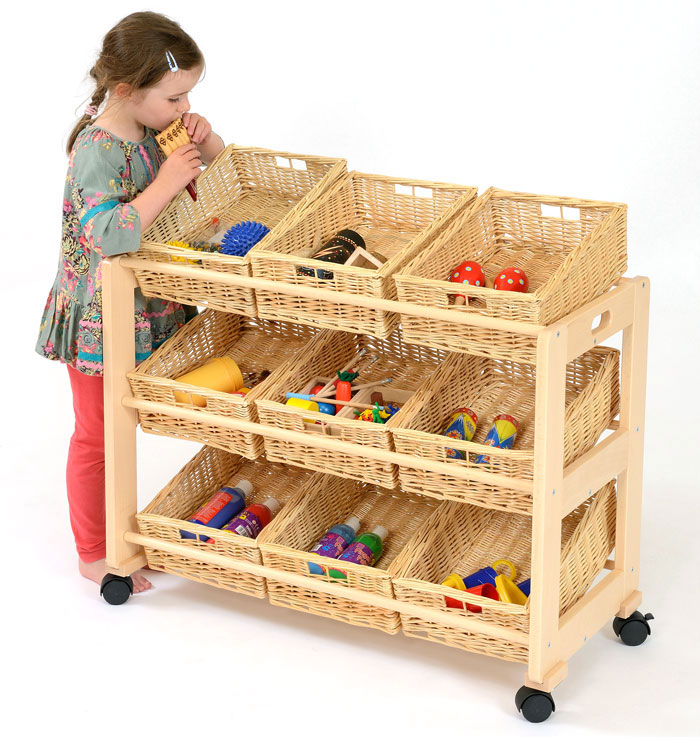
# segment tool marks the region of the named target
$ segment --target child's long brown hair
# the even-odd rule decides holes
[[[193,39],[174,21],[158,13],[147,11],[130,14],[117,23],[105,36],[99,57],[89,73],[97,85],[89,103],[98,109],[108,93],[120,83],[128,83],[134,91],[153,86],[170,70],[166,56],[166,50],[171,52],[179,68],[187,70],[205,66],[203,55]],[[66,150],[69,155],[78,134],[91,122],[91,115],[84,114],[70,134]]]

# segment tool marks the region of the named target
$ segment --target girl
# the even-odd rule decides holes
[[[103,420],[102,307],[101,270],[103,257],[135,251],[139,249],[141,232],[151,224],[172,198],[200,173],[200,165],[210,163],[225,145],[204,117],[190,112],[188,96],[202,74],[205,60],[196,44],[174,21],[154,12],[138,12],[125,17],[105,35],[101,52],[90,74],[97,85],[90,103],[71,134],[67,148],[69,158],[63,205],[63,227],[58,272],[44,311],[36,350],[43,356],[67,364],[75,415],[75,430],[70,442],[66,475],[70,517],[82,575],[99,583],[105,574],[105,500]],[[145,299],[137,288],[135,296],[135,360],[142,360],[196,313],[196,309],[157,299]],[[160,154],[153,135],[181,116],[192,142],[176,150],[166,159]],[[139,573],[132,576],[135,593],[150,588],[151,584]],[[98,116],[98,109],[107,97],[105,108]]]

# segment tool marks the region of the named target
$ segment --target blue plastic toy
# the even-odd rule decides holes
[[[221,253],[234,256],[245,256],[251,248],[255,245],[269,232],[269,228],[255,221],[243,221],[230,228],[225,234],[221,242]]]

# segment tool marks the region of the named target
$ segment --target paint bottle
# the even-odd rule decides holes
[[[386,538],[388,534],[388,530],[382,526],[376,526],[371,532],[367,532],[360,535],[353,541],[339,557],[338,561],[352,562],[361,565],[373,566],[383,553],[383,542]],[[332,569],[328,572],[331,577],[344,579],[347,578],[345,572],[338,570]]]
[[[220,491],[216,492],[210,501],[202,507],[191,517],[186,521],[217,529],[225,525],[245,507],[245,498],[249,496],[253,489],[251,482],[245,479],[238,480],[234,487],[223,487]],[[199,536],[194,533],[180,529],[181,539],[195,539]],[[208,542],[211,538],[200,536],[201,541]]]
[[[360,518],[351,516],[342,524],[332,526],[320,540],[311,548],[311,552],[321,556],[332,558],[337,558],[355,538],[360,526]],[[313,562],[308,562],[309,571],[313,574],[320,575],[326,574],[326,570],[321,566]]]
[[[280,504],[275,498],[269,498],[261,504],[252,504],[247,507],[235,517],[222,529],[231,533],[255,539],[261,531],[270,521],[280,508]]]

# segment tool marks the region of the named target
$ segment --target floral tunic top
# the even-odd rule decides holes
[[[152,130],[146,129],[146,137],[138,142],[127,142],[94,125],[89,125],[79,133],[70,155],[64,192],[61,249],[57,275],[45,306],[36,350],[45,357],[63,362],[86,374],[99,375],[103,374],[101,269],[104,257],[138,251],[141,233],[139,212],[129,203],[153,181],[159,169],[161,158]],[[143,360],[197,312],[195,308],[144,296],[135,289],[135,349],[137,362]]]

